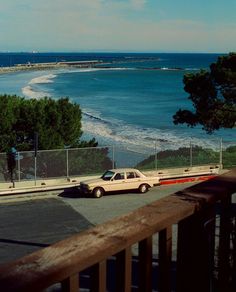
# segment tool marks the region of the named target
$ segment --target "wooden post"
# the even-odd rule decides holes
[[[151,236],[139,242],[139,292],[151,292],[152,290],[152,236]]]
[[[231,198],[230,196],[225,198],[225,199],[221,201],[221,208],[220,225],[219,246],[219,253],[218,257],[219,263],[219,269],[218,278],[220,290],[224,291],[228,291],[226,290],[229,284],[230,266],[230,261],[229,257],[230,253],[230,245],[231,223],[231,214],[230,210],[231,204]]]
[[[91,292],[106,292],[106,260],[94,265],[91,269]]]
[[[232,284],[234,290],[236,291],[236,215],[234,212],[234,224],[233,228],[232,243],[233,253],[232,251],[233,261],[232,273],[233,277]]]
[[[79,275],[77,274],[75,274],[71,276],[63,281],[62,282],[61,284],[62,292],[79,292]]]
[[[171,290],[171,270],[172,250],[172,228],[171,226],[159,232],[159,284],[159,290],[157,291],[164,292],[170,292]]]
[[[177,292],[207,292],[211,291],[212,283],[212,274],[214,254],[214,239],[215,217],[215,208],[211,206],[181,221],[178,226],[178,236],[177,259]]]
[[[129,247],[124,250],[120,252],[116,255],[117,260],[116,261],[117,268],[116,277],[116,291],[119,292],[130,292],[131,290],[131,268],[132,260],[131,247]]]

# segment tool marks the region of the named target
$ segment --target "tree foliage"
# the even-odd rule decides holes
[[[10,147],[14,145],[18,151],[23,150],[32,150],[34,141],[34,133],[37,132],[39,137],[38,149],[55,149],[67,147],[79,147],[81,143],[85,146],[96,146],[97,144],[94,139],[88,142],[79,142],[82,134],[81,125],[81,110],[79,105],[74,103],[70,102],[68,98],[62,98],[58,100],[54,100],[46,97],[42,99],[26,99],[21,97],[9,95],[0,95],[0,106],[1,110],[0,121],[0,152],[7,151]]]
[[[216,63],[211,64],[209,71],[202,70],[194,75],[194,73],[186,74],[183,81],[185,86],[184,89],[189,94],[188,98],[192,101],[194,109],[192,111],[183,109],[179,109],[173,117],[175,125],[185,123],[189,126],[193,127],[198,124],[202,125],[204,130],[209,133],[210,133],[221,128],[233,128],[236,124],[236,53],[231,53],[226,56],[219,57]]]
[[[182,147],[178,149],[174,150],[164,150],[159,152],[155,155],[152,155],[140,162],[134,167],[141,169],[146,170],[155,169],[155,161],[157,157],[157,168],[160,169],[180,167],[187,167],[191,165],[196,166],[215,163],[216,164],[220,164],[220,154],[218,150],[214,150],[209,148],[204,148],[200,146],[194,145],[192,148],[192,161],[190,161],[190,148],[186,147]],[[230,168],[235,167],[236,163],[236,146],[231,146],[223,150],[222,155],[223,165],[226,169]]]
[[[34,150],[34,141],[35,133],[38,133],[38,149],[43,150],[60,149],[53,151],[39,151],[37,162],[37,176],[43,178],[63,176],[67,176],[67,150],[71,148],[69,152],[69,175],[75,175],[100,172],[112,166],[112,163],[109,157],[107,148],[95,148],[98,144],[94,138],[89,141],[81,141],[82,130],[81,129],[81,110],[78,104],[70,102],[68,98],[63,98],[56,100],[46,97],[41,99],[27,99],[13,95],[0,95],[0,106],[1,110],[0,121],[0,152],[5,152],[11,154],[10,150],[15,147],[19,151],[30,151]],[[26,179],[29,177],[34,177],[35,172],[34,165],[34,152],[22,153],[20,163],[21,179]],[[2,159],[0,162],[0,168],[5,180],[13,179],[13,173],[16,162],[12,156],[8,155],[7,163]],[[75,149],[73,148],[87,148],[85,149]]]

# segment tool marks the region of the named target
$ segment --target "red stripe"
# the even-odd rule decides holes
[[[190,177],[180,178],[176,179],[172,179],[160,180],[160,184],[163,185],[175,184],[182,183],[195,182],[199,181],[203,181],[208,180],[215,177],[215,175],[208,175],[210,176],[206,176]]]

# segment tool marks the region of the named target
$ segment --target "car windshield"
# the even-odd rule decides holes
[[[102,176],[101,178],[104,180],[109,180],[113,177],[114,173],[115,172],[110,171],[106,171]]]

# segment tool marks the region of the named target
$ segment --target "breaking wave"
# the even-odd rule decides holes
[[[51,96],[49,92],[48,94],[48,90],[44,91],[43,91],[41,86],[36,86],[39,85],[40,85],[52,83],[55,81],[53,79],[57,77],[57,75],[55,74],[47,74],[45,75],[39,76],[34,78],[30,80],[26,86],[21,89],[23,95],[29,98],[33,98],[38,99],[42,98],[46,96],[50,97]]]
[[[113,119],[107,119],[101,118],[100,114],[94,111],[83,109],[83,121],[82,123],[84,132],[95,136],[98,140],[101,139],[102,143],[106,143],[109,145],[113,145],[114,143],[120,147],[123,147],[131,151],[146,154],[154,153],[155,149],[161,151],[159,150],[172,149],[177,149],[181,147],[189,147],[190,142],[194,145],[202,146],[204,147],[208,146],[214,149],[216,141],[212,140],[205,140],[194,138],[189,137],[187,133],[179,134],[169,131],[159,129],[151,128],[144,128],[139,126],[133,125],[128,125],[121,121]]]
[[[51,95],[47,93],[42,91],[38,91],[34,89],[34,88],[29,85],[28,85],[24,87],[23,86],[22,91],[23,95],[29,98],[39,99],[45,97],[45,96],[49,96]]]
[[[40,84],[53,83],[53,82],[52,78],[53,79],[58,76],[54,74],[50,74],[41,76],[31,79],[32,80],[28,83],[31,84]]]

